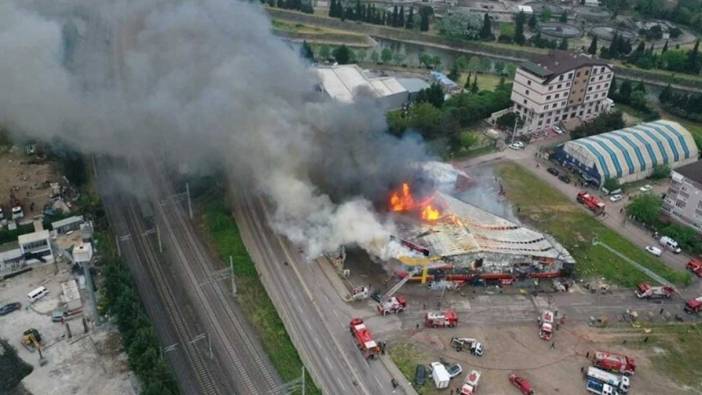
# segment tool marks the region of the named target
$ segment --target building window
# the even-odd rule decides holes
[[[601,76],[599,76],[598,80],[602,80],[603,78],[602,74]]]
[[[528,80],[527,83],[527,85],[531,85],[531,80]]]
[[[551,97],[549,94],[547,97],[546,95],[546,100],[550,100],[551,98]]]
[[[549,91],[552,91],[553,90],[553,86],[551,86],[553,85],[549,86]]]
[[[549,108],[549,106],[547,103],[544,107],[544,111],[545,110]]]
[[[562,120],[566,120],[567,118],[567,114],[565,114],[562,116]]]
[[[679,201],[676,201],[675,206],[676,204],[676,207],[680,208],[684,208],[686,206],[686,202],[681,200],[677,200]]]
[[[589,70],[586,70],[585,73],[586,76],[589,75]]]
[[[588,109],[587,112],[587,114],[590,114],[591,113],[591,109]]]
[[[525,93],[527,95],[529,95],[529,90],[526,90]]]
[[[573,118],[575,117],[575,113],[574,112],[570,114],[570,117]]]
[[[544,121],[539,121],[538,124],[538,126],[542,126],[543,122]]]
[[[579,71],[576,73],[576,77],[579,77],[580,76],[580,72]]]
[[[527,100],[525,99],[524,98],[523,102],[526,106],[527,103]]]
[[[551,120],[549,117],[547,120],[546,118],[546,124],[550,124]]]
[[[590,87],[592,86],[588,87],[588,92],[592,91],[592,87]]]
[[[559,84],[557,87],[559,90],[562,86],[562,84]]]
[[[539,118],[543,118],[544,116],[544,114],[540,114]]]
[[[559,76],[559,81],[562,81],[564,78],[564,76],[562,75]]]
[[[583,115],[583,111],[581,111],[583,110],[579,111],[578,115],[581,116]]]

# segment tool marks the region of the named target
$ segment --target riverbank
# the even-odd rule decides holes
[[[458,40],[452,40],[438,35],[410,30],[370,24],[354,21],[345,21],[320,15],[311,15],[293,11],[274,8],[266,8],[267,12],[275,19],[307,25],[346,31],[372,36],[401,43],[445,50],[454,53],[454,56],[463,55],[476,55],[496,60],[518,63],[529,60],[533,60],[536,56],[548,53],[546,49],[518,46],[498,43]],[[664,87],[670,83],[674,89],[690,92],[702,93],[702,77],[673,73],[660,70],[644,70],[625,65],[617,61],[613,61],[617,78],[638,81],[642,80],[646,84],[659,87]]]

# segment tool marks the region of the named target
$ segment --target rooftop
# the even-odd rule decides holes
[[[36,241],[43,240],[49,240],[49,230],[43,230],[37,232],[29,233],[18,236],[18,244],[22,245]]]
[[[56,229],[60,227],[73,224],[77,222],[83,222],[83,216],[71,216],[51,223],[51,225],[52,229]]]
[[[681,167],[676,169],[675,172],[676,172],[693,181],[697,183],[702,185],[702,159],[695,162]]]
[[[446,216],[452,216],[451,220],[440,220],[432,224],[423,224],[423,231],[417,238],[420,244],[428,245],[435,255],[446,257],[469,254],[490,253],[560,260],[566,262],[573,262],[573,258],[569,254],[567,250],[554,240],[543,234],[525,227],[466,203],[441,192],[437,192],[434,200],[442,209]]]
[[[524,62],[521,67],[531,73],[540,77],[548,79],[579,67],[596,65],[609,66],[608,63],[600,59],[580,54],[575,54],[565,51],[555,50],[546,55],[539,56],[534,62]]]
[[[352,103],[356,95],[365,90],[369,94],[376,97],[384,97],[407,92],[407,90],[395,77],[374,77],[366,75],[360,67],[356,65],[337,65],[333,66],[318,67],[316,71],[327,94],[333,98],[342,102],[348,103]]]

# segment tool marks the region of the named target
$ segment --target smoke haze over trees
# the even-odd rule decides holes
[[[221,0],[150,0],[141,2],[68,0],[63,2],[10,0],[0,3],[0,102],[0,123],[16,134],[51,142],[59,140],[85,153],[168,158],[195,167],[210,163],[225,167],[234,184],[266,196],[274,205],[273,227],[304,247],[310,256],[351,242],[367,247],[394,231],[374,210],[372,201],[380,201],[393,184],[410,177],[415,161],[425,159],[424,146],[415,138],[400,139],[385,133],[387,127],[382,109],[369,98],[352,105],[331,102],[316,91],[317,79],[298,52],[271,34],[270,22],[259,4]]]

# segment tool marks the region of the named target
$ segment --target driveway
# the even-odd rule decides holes
[[[529,144],[524,150],[513,150],[508,148],[502,151],[492,153],[462,161],[452,163],[458,168],[463,169],[469,172],[471,168],[498,163],[507,160],[516,162],[544,181],[564,194],[572,201],[577,203],[576,198],[577,192],[585,190],[599,197],[607,205],[606,214],[596,218],[601,222],[619,233],[630,241],[643,249],[646,245],[657,244],[648,230],[642,228],[626,219],[625,206],[636,193],[626,194],[623,200],[614,204],[597,189],[578,186],[572,183],[567,184],[547,172],[547,168],[555,166],[544,158],[537,157],[540,147],[553,144],[552,140],[542,140],[537,143]],[[684,254],[675,254],[665,250],[661,258],[669,266],[679,270],[686,270],[685,266],[691,258]],[[653,189],[653,193],[663,193],[668,187],[659,182]],[[577,204],[584,210],[589,212],[584,206]],[[702,283],[696,286],[702,290]],[[570,178],[577,182],[576,177]],[[563,172],[563,168],[558,170]]]

